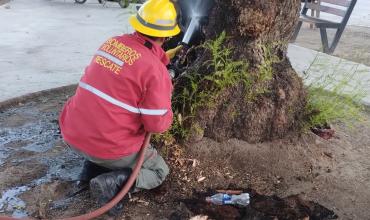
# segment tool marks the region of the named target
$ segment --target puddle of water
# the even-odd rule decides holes
[[[0,144],[1,142],[4,144],[9,142],[22,141],[26,140],[32,143],[22,148],[26,149],[29,148],[29,150],[37,152],[44,152],[50,149],[55,140],[60,136],[57,134],[58,126],[53,124],[47,121],[41,121],[36,124],[28,125],[23,127],[19,127],[14,129],[8,129],[8,135],[7,135],[0,139]]]
[[[77,181],[82,170],[82,163],[78,166],[78,165],[75,167],[67,169],[64,169],[60,172],[59,173],[60,178],[63,179],[71,181]],[[82,161],[82,159],[80,160]]]
[[[44,176],[38,179],[35,179],[27,185],[19,187],[15,187],[7,190],[2,193],[2,197],[0,199],[0,213],[6,212],[11,213],[13,217],[19,218],[29,216],[25,209],[27,204],[18,197],[21,194],[31,189],[31,187],[38,185],[49,183],[56,178],[66,181],[76,181],[81,171],[83,163],[83,159],[78,156],[71,151],[67,150],[63,152],[55,158],[44,158],[40,160],[44,163],[48,164],[49,168],[48,173]],[[60,164],[67,164],[63,166]]]
[[[4,131],[0,129],[0,165],[4,164],[6,159],[7,159],[9,155],[8,151],[10,150],[8,149],[4,146],[6,142],[5,139],[6,141],[6,137],[8,134],[8,132],[4,130]]]
[[[53,147],[52,144],[48,144],[49,146],[44,145],[46,144],[40,143],[42,144],[35,143],[28,145],[24,147],[21,148],[29,151],[40,153],[43,153],[47,151]]]
[[[71,205],[69,204],[73,203],[74,197],[69,197],[71,198],[66,198],[65,200],[65,198],[60,200],[54,201],[50,204],[50,208],[54,210],[63,210],[67,209],[68,205]]]
[[[77,181],[80,173],[82,169],[84,160],[69,149],[67,150],[66,148],[65,152],[60,155],[56,158],[53,158],[53,160],[49,160],[45,161],[47,165],[48,163],[49,168],[47,176],[48,179],[51,179],[56,178],[68,181]]]
[[[18,194],[19,195],[26,191],[30,189],[28,186],[23,186],[19,187],[15,187],[7,190],[2,193],[2,197],[0,199],[0,212],[12,212],[12,216],[15,217],[23,217],[28,216],[26,210],[25,212],[26,205],[24,201],[18,198]]]
[[[76,181],[81,171],[83,163],[83,159],[68,149],[57,151],[57,154],[52,153],[49,157],[47,151],[51,149],[55,146],[55,142],[60,138],[60,135],[56,121],[58,117],[59,111],[46,113],[40,111],[34,106],[38,104],[26,104],[28,105],[5,111],[0,116],[0,122],[6,120],[8,115],[16,113],[20,115],[25,114],[30,115],[35,119],[29,123],[21,124],[15,127],[4,127],[0,126],[0,165],[6,161],[8,157],[19,151],[25,150],[35,152],[41,155],[35,154],[31,157],[13,158],[11,162],[23,162],[32,159],[36,159],[49,167],[46,175],[38,179],[34,179],[23,186],[8,189],[3,192],[0,198],[0,212],[12,213],[13,217],[23,217],[28,216],[25,210],[27,204],[19,198],[19,195],[29,190],[35,186],[49,183],[57,179],[64,181]],[[11,142],[17,143],[24,142],[24,145],[18,145],[14,147],[4,147]]]
[[[16,111],[21,115],[22,111],[25,112],[32,112],[33,117],[38,119],[38,120],[15,127],[10,128],[0,127],[0,165],[4,164],[8,156],[20,149],[22,149],[34,152],[41,153],[45,152],[51,149],[55,140],[59,138],[58,126],[54,121],[57,116],[57,112],[47,114],[43,114],[36,110],[31,110],[27,108],[20,108]],[[5,148],[4,146],[8,143],[14,142],[15,143],[24,141],[23,142],[27,141],[29,143],[25,146],[21,146],[13,148]],[[5,112],[4,115],[1,115],[0,122],[2,118],[6,118],[7,112]],[[11,112],[13,110],[8,110]]]

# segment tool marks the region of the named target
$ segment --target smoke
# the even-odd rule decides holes
[[[181,17],[180,24],[184,32],[184,36],[181,42],[186,45],[191,45],[194,40],[200,36],[200,32],[201,26],[207,23],[209,13],[214,4],[214,0],[178,0],[178,4],[181,9]]]

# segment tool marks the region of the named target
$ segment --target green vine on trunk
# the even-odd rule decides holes
[[[180,116],[175,118],[174,125],[170,131],[172,133],[179,139],[185,139],[188,133],[186,126],[183,126],[186,122],[192,119],[200,108],[212,108],[216,103],[223,90],[234,86],[239,83],[243,83],[248,88],[250,84],[250,77],[248,73],[248,64],[243,61],[235,61],[231,59],[232,49],[223,45],[226,39],[226,33],[223,31],[217,39],[207,41],[201,46],[204,50],[209,51],[211,58],[203,64],[210,73],[206,75],[200,74],[198,69],[189,70],[189,72],[185,75],[181,85],[177,90],[173,97],[173,108],[175,115]],[[202,129],[198,125],[197,129]]]
[[[174,94],[172,98],[174,116],[174,120],[171,129],[160,137],[170,143],[169,139],[185,140],[189,134],[189,129],[196,129],[198,133],[204,132],[198,123],[193,123],[193,119],[198,111],[203,108],[212,108],[219,102],[220,96],[224,90],[234,87],[238,85],[242,85],[246,95],[245,102],[253,101],[262,95],[269,91],[264,85],[264,83],[273,79],[273,64],[280,61],[272,52],[272,46],[265,46],[261,45],[264,61],[258,68],[256,74],[250,74],[249,70],[249,66],[247,62],[243,60],[232,60],[233,48],[226,46],[225,42],[227,39],[226,33],[222,32],[215,40],[208,40],[200,47],[204,50],[210,53],[210,59],[203,63],[201,67],[207,69],[208,74],[200,74],[199,67],[188,69],[186,74],[182,76],[181,82],[176,86]],[[157,140],[161,139],[158,135]]]

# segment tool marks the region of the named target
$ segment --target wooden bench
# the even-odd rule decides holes
[[[349,19],[357,0],[321,0],[317,3],[309,2],[306,0],[301,13],[298,24],[293,35],[292,39],[293,43],[297,37],[303,22],[309,23],[320,29],[321,39],[324,53],[332,54],[334,51],[339,41]],[[342,17],[342,19],[340,22],[336,22],[323,19],[307,15],[308,9],[318,11],[321,13],[326,13],[331,14]],[[329,44],[327,33],[327,28],[333,29],[337,29],[336,33],[332,42]],[[327,3],[327,5],[321,5],[321,3]]]

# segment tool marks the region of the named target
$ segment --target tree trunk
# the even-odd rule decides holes
[[[211,105],[205,105],[197,106],[187,123],[190,128],[190,140],[197,140],[205,136],[218,140],[224,140],[230,138],[236,138],[245,140],[249,142],[259,142],[285,136],[287,133],[297,131],[300,127],[306,104],[306,93],[301,79],[292,68],[287,56],[287,47],[298,19],[300,6],[300,0],[216,0],[209,18],[209,24],[203,28],[205,39],[216,39],[222,32],[226,32],[226,38],[223,44],[226,48],[231,48],[230,58],[234,61],[238,60],[249,64],[247,69],[241,71],[247,71],[250,78],[251,85],[247,88],[243,83],[237,83],[222,89]],[[210,59],[210,52],[206,52],[190,66],[190,69],[195,70],[201,75],[213,74],[209,66],[204,64]],[[208,82],[199,84],[198,92],[211,88]],[[182,93],[184,82],[176,84],[175,93]],[[186,113],[175,105],[174,111],[186,117]],[[261,75],[267,72],[271,70],[271,76],[261,80]]]

